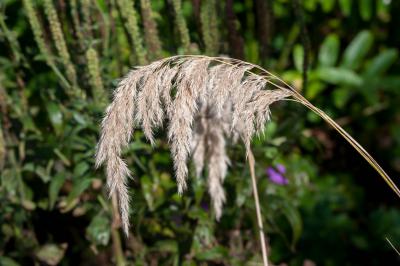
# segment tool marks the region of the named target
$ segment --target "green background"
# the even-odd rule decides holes
[[[159,130],[155,147],[147,143],[141,131],[137,130],[124,156],[135,177],[129,184],[132,199],[131,213],[132,229],[128,240],[119,229],[112,229],[111,203],[108,199],[103,171],[94,169],[94,155],[102,114],[118,81],[131,67],[176,54],[227,55],[261,65],[294,86],[308,99],[330,115],[370,152],[397,183],[400,172],[400,65],[399,60],[400,30],[400,0],[248,0],[241,1],[193,0],[137,1],[125,0],[1,0],[0,9],[0,265],[116,265],[116,245],[127,265],[262,265],[250,178],[243,145],[228,144],[231,165],[224,185],[228,197],[220,223],[215,221],[204,178],[196,178],[191,165],[189,188],[182,198],[178,195],[167,141],[163,130]],[[396,196],[373,169],[334,131],[318,117],[295,102],[283,102],[272,106],[272,121],[267,125],[264,136],[254,138],[253,143],[260,196],[271,262],[279,265],[394,265],[400,258],[385,238],[400,247],[400,213]],[[265,169],[278,164],[285,165],[288,185],[282,186],[271,183]]]

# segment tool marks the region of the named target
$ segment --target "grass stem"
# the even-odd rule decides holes
[[[262,252],[263,264],[264,266],[268,266],[268,260],[265,237],[264,234],[263,223],[261,213],[260,205],[257,186],[255,172],[255,160],[252,152],[250,148],[248,151],[248,160],[250,171],[252,182],[253,190],[253,194],[255,203],[257,219],[259,230],[260,237],[260,241]]]
[[[117,266],[124,266],[126,265],[122,248],[121,240],[119,230],[118,230],[121,226],[121,222],[118,210],[117,196],[114,193],[112,196],[112,213],[113,219],[111,227],[111,231],[112,237],[114,256],[115,258],[115,262]]]

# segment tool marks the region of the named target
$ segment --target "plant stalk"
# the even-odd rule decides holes
[[[249,148],[247,153],[248,155],[248,160],[250,171],[252,182],[253,190],[253,194],[255,203],[257,219],[259,229],[260,239],[260,243],[261,245],[263,262],[264,266],[268,266],[268,260],[265,237],[264,234],[263,223],[261,213],[260,205],[257,186],[255,172],[255,160],[252,152],[250,148]]]
[[[111,231],[113,244],[113,247],[115,262],[117,266],[124,266],[126,265],[124,257],[122,248],[120,235],[118,230],[121,226],[121,222],[119,214],[118,207],[117,197],[115,193],[112,196],[112,213],[113,219],[111,227]]]

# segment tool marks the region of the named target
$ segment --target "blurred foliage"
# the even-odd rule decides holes
[[[142,64],[161,57],[184,53],[222,54],[242,58],[270,69],[298,88],[307,98],[330,114],[382,162],[385,169],[393,176],[400,174],[400,66],[398,58],[400,38],[398,29],[400,2],[392,0],[246,0],[242,1],[188,0],[142,1],[119,0],[1,0],[0,5],[0,226],[0,265],[108,265],[119,262],[116,249],[121,250],[126,263],[133,265],[255,265],[261,264],[253,199],[243,146],[230,145],[229,151],[232,162],[225,184],[228,198],[220,223],[214,220],[204,179],[191,177],[189,191],[181,198],[177,193],[165,136],[160,129],[155,147],[148,145],[140,131],[136,132],[125,157],[135,176],[131,182],[133,228],[129,239],[124,238],[112,223],[112,209],[104,187],[104,175],[93,168],[93,157],[102,113],[116,83],[133,65]],[[400,245],[400,212],[395,206],[397,199],[366,163],[317,117],[294,103],[286,102],[273,106],[273,122],[267,124],[265,136],[253,141],[257,172],[271,261],[277,264],[302,265],[308,263],[327,265],[393,265],[399,258],[384,239],[388,236],[396,246]],[[285,165],[288,185],[276,185],[267,178],[266,169],[278,164]],[[307,34],[310,46],[304,42],[303,34]]]

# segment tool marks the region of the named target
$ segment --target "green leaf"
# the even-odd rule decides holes
[[[150,211],[153,211],[154,209],[154,200],[152,188],[153,186],[152,180],[146,175],[145,175],[141,177],[141,185],[144,197],[146,201]]]
[[[48,172],[45,168],[41,166],[37,166],[35,170],[35,172],[41,179],[44,183],[45,183],[49,182],[51,178]]]
[[[8,257],[0,256],[0,265],[3,266],[18,266],[21,264],[19,264],[15,261],[12,259]]]
[[[60,261],[61,261],[65,254],[65,251],[67,247],[66,244],[62,245],[51,244],[47,244],[43,246],[35,253],[36,256],[40,261],[52,266],[54,265],[58,265]]]
[[[306,98],[310,100],[312,100],[318,96],[326,87],[322,82],[318,81],[314,81],[310,82],[307,89],[305,93],[306,93]]]
[[[267,150],[266,148],[264,153],[266,158],[271,159],[275,158],[279,153],[279,149],[275,147],[269,147]]]
[[[66,177],[64,173],[59,173],[51,179],[50,185],[49,188],[49,208],[52,209],[54,208],[55,203],[56,203],[59,192],[66,179]]]
[[[83,126],[87,126],[87,120],[86,122],[85,117],[77,112],[73,112],[73,117],[76,122]]]
[[[350,15],[351,11],[352,4],[353,0],[339,0],[339,4],[342,12],[346,17]]]
[[[331,67],[335,65],[337,61],[340,48],[340,44],[339,37],[335,34],[329,34],[325,39],[322,44],[320,48],[318,57],[320,65],[324,67]]]
[[[53,150],[54,152],[61,160],[66,166],[70,166],[71,164],[71,163],[67,157],[57,148],[54,148]]]
[[[303,68],[304,54],[304,50],[302,46],[298,44],[294,46],[293,53],[293,59],[296,70],[301,73],[303,72]]]
[[[36,205],[33,201],[27,200],[22,200],[21,204],[24,208],[25,209],[29,211],[32,211],[36,209]]]
[[[195,255],[196,259],[208,261],[217,260],[222,259],[227,257],[229,253],[227,249],[225,247],[219,246],[217,246],[207,250],[203,250]]]
[[[58,136],[61,132],[63,123],[63,116],[60,108],[56,103],[49,101],[46,105],[46,107],[49,117],[51,123]]]
[[[370,0],[360,0],[362,1],[358,1],[359,5],[359,11],[361,16],[364,21],[370,20],[372,15],[372,1]]]
[[[344,53],[342,65],[343,67],[351,69],[355,69],[359,67],[361,64],[361,62],[368,52],[372,46],[373,42],[373,36],[371,32],[366,30],[362,31],[356,36],[345,50]]]
[[[182,265],[183,266],[197,266],[196,262],[195,262],[192,260],[187,260],[183,262]]]
[[[369,86],[371,86],[378,87],[384,90],[393,92],[394,93],[398,93],[400,89],[400,77],[398,76],[388,76],[377,79],[373,79],[368,82],[370,83]]]
[[[41,134],[37,127],[36,126],[31,116],[27,115],[23,115],[21,118],[21,121],[23,125],[24,131],[28,132],[29,131],[35,132],[36,133],[40,135]]]
[[[67,198],[66,206],[63,211],[66,212],[72,209],[76,204],[79,197],[90,185],[92,180],[89,178],[85,178],[87,179],[80,179],[75,182],[74,181],[73,187],[70,193]]]
[[[202,208],[195,206],[194,206],[189,210],[188,214],[188,218],[189,217],[196,220],[203,221],[208,221],[210,214]]]
[[[320,68],[322,69],[318,69],[317,73],[319,78],[324,81],[332,84],[339,85],[346,85],[355,86],[357,87],[362,85],[362,79],[353,71],[348,69],[342,68]]]
[[[111,227],[109,218],[105,215],[99,214],[93,218],[86,230],[86,234],[89,240],[96,245],[100,245],[107,246],[109,242],[111,233],[110,230]]]
[[[158,251],[162,250],[164,252],[174,253],[178,253],[179,251],[178,244],[176,241],[172,240],[160,240],[155,243],[152,248],[154,251]]]
[[[79,163],[74,167],[73,174],[73,179],[78,178],[85,174],[89,168],[89,164],[83,161]]]
[[[247,40],[245,44],[245,54],[247,59],[251,62],[258,62],[260,57],[259,58],[259,53],[258,42],[253,39],[249,39],[251,40]]]
[[[318,0],[307,0],[309,1],[304,1],[304,5],[305,9],[311,11],[315,11],[315,10],[317,6]]]
[[[301,216],[298,210],[293,206],[289,204],[284,204],[282,211],[284,215],[288,221],[291,227],[292,231],[292,247],[293,245],[293,248],[300,238],[302,233],[302,230],[303,226]]]
[[[320,2],[322,6],[322,10],[326,13],[331,12],[335,4],[336,0],[320,0]]]
[[[385,51],[383,51],[373,58],[371,62],[365,72],[364,75],[366,78],[379,76],[381,75],[388,70],[391,65],[395,62],[398,57],[398,51],[395,49],[389,49]]]
[[[35,167],[34,163],[26,163],[23,167],[22,169],[23,171],[32,172],[34,173],[35,171]]]
[[[204,251],[209,249],[215,242],[215,235],[214,233],[212,224],[210,222],[209,217],[208,215],[208,219],[203,220],[199,220],[199,221],[194,231],[192,240],[191,251],[192,252],[197,255],[198,254],[202,254]]]
[[[391,7],[390,3],[387,2],[387,0],[378,0],[376,3],[376,11],[377,17],[382,21],[388,23],[391,19],[390,11]]]
[[[338,108],[344,108],[350,98],[352,94],[352,91],[347,88],[339,88],[333,91],[333,99],[334,105]]]
[[[138,138],[138,140],[132,142],[129,146],[129,150],[135,151],[142,150],[152,150],[151,144],[150,146],[148,143],[141,142]]]

